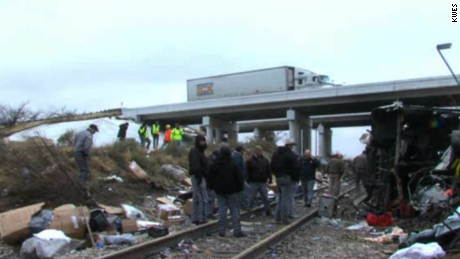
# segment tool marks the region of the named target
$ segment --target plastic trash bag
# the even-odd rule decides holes
[[[37,234],[34,234],[34,236],[43,240],[49,241],[58,240],[64,240],[68,243],[72,242],[71,241],[71,238],[67,237],[63,232],[59,230],[49,229],[50,230],[45,230]]]
[[[134,244],[134,238],[132,234],[122,234],[124,235],[119,235],[105,236],[104,239],[104,243],[107,245],[120,245],[127,244],[131,245]]]
[[[186,169],[183,168],[179,166],[170,164],[166,164],[161,167],[161,173],[166,177],[174,180],[178,182],[180,182],[186,179]]]
[[[29,224],[29,232],[33,234],[39,233],[46,229],[51,223],[54,217],[53,212],[48,210],[41,210],[32,216],[32,217]]]
[[[147,220],[147,219],[144,213],[141,211],[132,206],[123,204],[121,206],[123,209],[127,218],[130,219],[137,220],[135,219]]]
[[[444,257],[446,255],[445,253],[439,244],[435,242],[427,244],[425,244],[417,243],[407,248],[398,251],[389,258],[391,259],[436,259]]]

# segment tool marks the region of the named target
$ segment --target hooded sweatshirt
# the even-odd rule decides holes
[[[191,148],[191,149],[189,153],[189,169],[190,175],[195,175],[195,176],[200,184],[201,183],[201,179],[207,177],[209,168],[208,161],[208,160],[205,155],[204,152],[207,147],[206,145],[201,147],[200,142],[202,140],[206,140],[204,136],[198,135],[195,139],[195,146]]]
[[[212,189],[219,195],[227,195],[241,192],[243,190],[244,180],[243,175],[241,171],[235,164],[231,156],[231,151],[229,147],[223,146],[220,151],[219,156],[216,162],[212,164],[209,175],[208,180],[211,190]]]

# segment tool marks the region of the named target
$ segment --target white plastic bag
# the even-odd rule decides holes
[[[70,243],[71,242],[71,238],[67,237],[62,231],[59,230],[49,229],[47,230],[41,231],[40,233],[36,234],[34,234],[34,236],[40,239],[48,241],[59,240],[64,240],[68,243]]]
[[[123,209],[125,213],[125,215],[128,219],[132,219],[134,220],[138,219],[143,220],[147,220],[144,213],[141,211],[133,207],[133,206],[122,204],[121,206]]]
[[[425,244],[417,243],[407,248],[398,251],[389,258],[391,259],[434,259],[443,258],[445,255],[445,253],[438,243],[434,242],[433,243]]]

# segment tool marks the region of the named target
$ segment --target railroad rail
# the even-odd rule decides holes
[[[131,258],[135,259],[144,258],[151,258],[152,255],[157,255],[169,247],[177,247],[178,243],[185,239],[190,239],[197,240],[216,230],[218,221],[214,220],[206,224],[194,227],[194,228],[178,232],[170,235],[137,245],[128,248],[99,258],[102,259],[112,259]],[[317,215],[318,210],[312,208],[307,215],[285,227],[275,230],[277,231],[269,234],[267,238],[247,249],[243,246],[241,250],[231,252],[223,251],[214,251],[212,256],[206,256],[202,254],[205,258],[249,258],[254,259],[253,255],[262,253],[267,250],[270,245],[274,242],[278,242],[289,235],[289,233],[301,226]],[[254,210],[242,213],[240,218],[246,219],[253,215],[264,211],[264,207],[260,207]],[[315,190],[315,193],[322,192],[328,187],[326,186]],[[271,203],[272,206],[276,205],[276,201]],[[350,191],[349,190],[341,194],[344,195]],[[295,196],[298,197],[303,194],[299,194]],[[199,251],[202,253],[206,251]]]

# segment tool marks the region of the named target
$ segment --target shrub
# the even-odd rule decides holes
[[[58,146],[74,146],[76,132],[72,130],[68,130],[58,138],[57,142]]]

